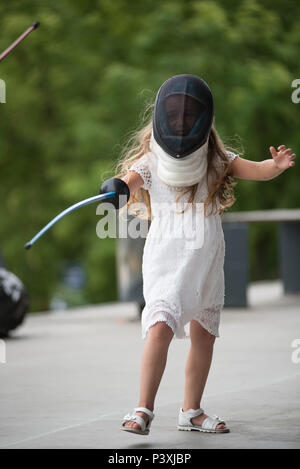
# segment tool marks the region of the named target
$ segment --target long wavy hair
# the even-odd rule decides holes
[[[223,143],[213,123],[209,136],[207,176],[207,196],[204,202],[204,215],[205,217],[218,213],[222,215],[224,211],[233,205],[235,201],[234,190],[235,183],[231,173],[230,166],[226,151],[232,151],[236,153],[236,149]],[[131,134],[121,152],[120,156],[115,165],[115,177],[122,178],[128,173],[130,167],[144,155],[150,151],[150,139],[152,131],[153,112],[154,104],[152,103],[146,107],[141,119],[143,123],[141,128]],[[127,204],[119,210],[119,218],[126,209],[130,215],[138,216],[140,219],[152,220],[150,197],[148,190],[141,188],[131,195]],[[189,193],[187,203],[193,203],[197,189],[198,183],[193,185],[177,188],[176,191],[178,195],[176,199],[176,205],[184,195]],[[216,204],[218,198],[220,207]],[[131,209],[132,204],[136,204],[133,209]],[[209,206],[212,209],[208,215]],[[238,153],[242,154],[241,149]]]

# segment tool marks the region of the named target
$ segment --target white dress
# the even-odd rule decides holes
[[[158,178],[156,170],[156,156],[151,152],[146,154],[129,168],[140,175],[144,181],[142,188],[148,190],[150,197],[152,214],[153,218],[145,242],[142,261],[143,291],[145,306],[142,312],[142,338],[145,338],[150,327],[160,321],[166,322],[172,329],[176,338],[184,338],[189,336],[189,324],[191,320],[197,320],[207,331],[219,338],[220,313],[224,305],[224,266],[225,244],[220,214],[203,217],[203,211],[199,219],[202,223],[203,243],[201,247],[191,248],[186,241],[186,237],[174,236],[175,230],[169,232],[169,236],[161,237],[166,227],[162,222],[162,213],[167,213],[169,206],[173,214],[175,206],[177,211],[184,209],[184,201],[188,201],[188,194],[182,197],[176,207],[175,202],[178,193],[175,188],[164,183]],[[207,183],[198,183],[194,202],[204,202],[207,192]],[[183,215],[174,214],[173,226],[182,226]],[[227,151],[228,158],[231,162],[237,155]],[[192,232],[196,233],[195,224]],[[198,220],[194,217],[194,224]]]

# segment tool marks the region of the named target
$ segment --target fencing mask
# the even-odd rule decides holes
[[[154,106],[153,129],[150,142],[151,151],[157,156],[157,164],[158,177],[164,182],[172,186],[183,186],[192,185],[201,181],[206,174],[207,168],[207,161],[208,139],[213,120],[214,110],[212,93],[206,83],[199,77],[187,74],[175,76],[167,80],[159,89]]]

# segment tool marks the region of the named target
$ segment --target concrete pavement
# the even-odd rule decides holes
[[[225,308],[222,314],[219,337],[216,341],[213,362],[201,405],[209,415],[217,414],[226,420],[231,432],[227,434],[204,434],[196,432],[181,432],[176,429],[178,410],[182,403],[184,384],[184,367],[189,345],[189,339],[174,339],[170,347],[167,366],[156,399],[155,416],[149,436],[141,436],[119,431],[122,417],[137,405],[139,381],[140,361],[143,345],[137,308],[134,303],[111,303],[65,311],[28,315],[24,324],[15,331],[10,339],[5,340],[6,352],[6,363],[0,363],[1,386],[0,393],[0,448],[78,448],[137,449],[254,448],[300,448],[300,364],[294,359],[300,356],[292,346],[293,341],[300,338],[300,296],[283,296],[281,282],[250,284],[248,291],[250,308]]]

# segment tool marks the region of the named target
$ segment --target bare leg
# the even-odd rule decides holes
[[[168,349],[173,336],[173,330],[164,322],[158,322],[150,328],[146,340],[145,346],[143,351],[141,367],[140,390],[139,407],[145,407],[152,411],[153,411],[155,398],[166,365]],[[137,428],[141,426],[134,422],[127,422],[125,426]],[[140,415],[147,422],[149,418],[148,415],[142,412],[137,412],[137,415]]]
[[[200,404],[210,368],[213,354],[213,348],[215,340],[215,337],[203,328],[198,322],[193,320],[190,324],[190,331],[191,345],[186,363],[185,374],[186,379],[185,383],[184,400],[183,411],[200,408]],[[206,413],[192,419],[191,422],[197,425],[201,425],[203,421],[207,416]],[[224,424],[218,424],[217,429],[225,428]]]

